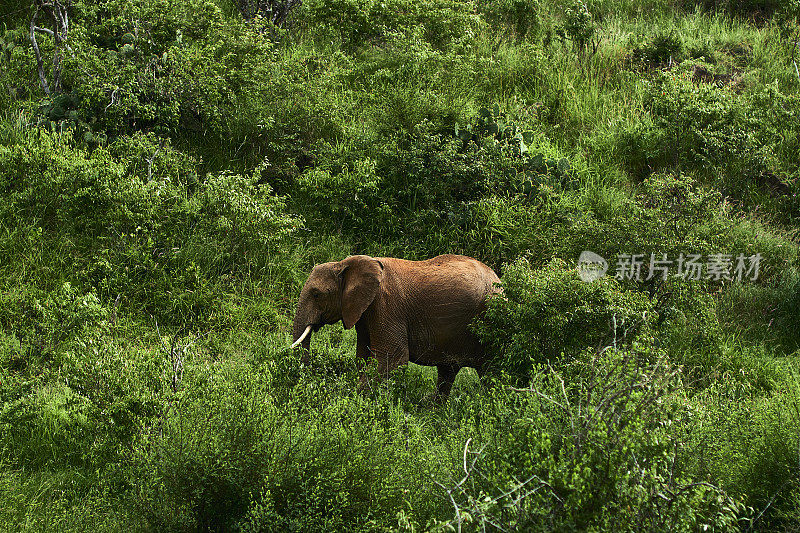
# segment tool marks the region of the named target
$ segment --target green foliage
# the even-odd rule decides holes
[[[454,505],[460,506],[460,513],[450,524],[463,520],[471,527],[496,527],[501,524],[524,530],[603,530],[626,531],[657,530],[736,529],[746,511],[743,504],[712,484],[687,478],[679,453],[687,443],[678,430],[691,414],[680,402],[680,373],[652,351],[639,346],[629,350],[605,350],[599,354],[587,349],[566,371],[544,370],[534,374],[528,388],[497,395],[505,409],[489,403],[482,413],[484,432],[491,434],[490,440],[464,447],[464,467],[455,477],[464,481],[442,486],[450,490]]]
[[[489,347],[494,367],[527,381],[535,365],[549,361],[564,364],[587,348],[628,343],[648,328],[647,314],[653,307],[647,297],[640,293],[623,291],[618,282],[612,278],[605,278],[589,283],[581,280],[574,269],[569,269],[563,261],[554,260],[539,269],[533,269],[525,259],[505,267],[502,278],[503,296],[491,299],[485,317],[476,324],[475,329],[482,341]]]
[[[675,248],[691,249],[696,253],[710,253],[724,243],[715,238],[720,233],[727,233],[729,222],[720,219],[721,195],[712,189],[704,188],[691,178],[684,175],[658,174],[648,177],[644,182],[639,199],[648,209],[647,215],[657,227],[654,234],[647,235],[650,246],[666,252],[679,253],[684,251]]]
[[[471,4],[452,0],[435,0],[424,5],[396,0],[380,2],[372,0],[342,0],[332,1],[313,0],[302,4],[298,17],[305,29],[319,36],[334,35],[348,51],[354,51],[360,47],[375,43],[383,43],[393,33],[414,33],[438,49],[442,49],[466,36],[475,35],[485,27],[483,21],[474,14]]]
[[[420,426],[385,396],[373,402],[352,394],[355,382],[352,372],[346,377],[287,368],[297,364],[281,360],[291,356],[286,352],[281,356],[271,352],[269,365],[255,368],[245,361],[231,361],[188,368],[178,392],[165,412],[159,428],[143,434],[134,451],[130,472],[136,481],[138,505],[156,529],[230,528],[237,525],[247,531],[296,528],[317,531],[343,528],[360,530],[371,526],[387,526],[387,519],[393,519],[397,504],[422,478],[424,470],[414,461],[425,445]],[[295,378],[291,383],[282,380],[284,372],[291,371]],[[417,501],[432,504],[431,495]],[[275,386],[282,388],[280,396],[274,393]]]
[[[230,0],[74,0],[70,6],[60,94],[44,97],[29,36],[31,9],[0,0],[0,502],[0,522],[15,530],[392,530],[782,530],[796,528],[798,430],[796,365],[798,298],[798,18],[797,1],[540,0],[308,1],[292,10],[292,24],[279,29],[263,17],[242,16]],[[312,264],[340,259],[350,252],[421,258],[459,252],[481,259],[503,274],[505,290],[476,327],[493,355],[497,374],[481,380],[464,370],[444,405],[430,405],[436,370],[410,365],[366,394],[356,393],[355,332],[329,326],[315,335],[310,363],[285,349],[297,294]],[[614,280],[614,258],[622,254],[762,254],[758,281]],[[587,249],[608,258],[611,276],[585,284],[568,265]],[[39,30],[45,78],[52,79],[54,38]]]
[[[749,95],[737,95],[731,89],[713,84],[697,83],[684,67],[675,72],[658,74],[653,81],[645,82],[647,91],[646,106],[653,124],[644,123],[620,136],[619,140],[629,168],[635,175],[644,175],[657,169],[670,169],[693,172],[711,181],[727,195],[738,198],[746,205],[765,200],[776,202],[787,207],[791,217],[796,216],[795,197],[797,167],[780,156],[795,144],[793,132],[798,106],[796,97],[783,95],[774,84]]]
[[[109,310],[102,305],[94,293],[81,294],[66,281],[56,290],[50,293],[12,292],[3,294],[0,321],[4,330],[14,332],[7,340],[4,356],[0,364],[10,370],[36,372],[36,367],[40,365],[64,344],[76,340],[84,342],[90,339],[96,340],[108,327]]]
[[[695,7],[699,7],[706,10],[712,10],[729,13],[733,15],[757,19],[758,20],[768,20],[772,14],[784,8],[786,2],[779,0],[682,0],[682,4],[685,9],[691,9]]]
[[[496,29],[503,29],[519,39],[534,38],[541,30],[542,25],[541,14],[543,10],[539,0],[484,0],[478,2],[478,9],[485,19]]]
[[[753,393],[748,382],[740,383],[731,376],[725,376],[690,402],[694,420],[690,432],[695,444],[688,449],[702,449],[704,453],[694,456],[685,455],[687,461],[695,462],[701,473],[722,472],[732,487],[749,495],[751,504],[758,512],[765,511],[753,524],[757,529],[774,530],[796,522],[800,490],[798,486],[798,426],[800,422],[800,406],[798,402],[797,373],[792,371],[782,379],[774,392],[762,396]]]
[[[304,205],[312,204],[323,210],[324,218],[310,214],[306,218],[323,218],[328,228],[333,221],[336,228],[346,228],[356,241],[368,232],[377,240],[412,244],[421,255],[434,255],[446,241],[458,251],[477,256],[496,265],[505,260],[512,260],[519,251],[505,236],[501,241],[486,242],[494,236],[483,231],[497,219],[497,203],[522,203],[524,209],[533,209],[547,203],[549,194],[577,187],[579,170],[541,135],[526,130],[509,120],[496,104],[492,110],[482,108],[472,120],[439,129],[434,122],[426,120],[415,126],[413,132],[385,142],[384,149],[374,156],[356,159],[352,150],[342,154],[343,145],[327,145],[318,157],[329,162],[307,170],[297,180]],[[448,223],[435,232],[428,231],[442,219]]]
[[[525,163],[504,157],[502,147],[489,143],[464,142],[449,132],[445,134],[431,131],[431,123],[423,123],[414,134],[396,141],[378,159],[366,158],[359,161],[349,161],[351,155],[343,155],[329,167],[309,169],[297,181],[304,196],[323,208],[330,218],[356,232],[363,232],[368,228],[380,238],[402,239],[405,232],[407,238],[425,242],[427,230],[432,220],[443,216],[458,224],[458,216],[463,216],[467,203],[481,197],[494,181],[516,175],[515,166]]]
[[[559,35],[570,40],[577,46],[579,50],[584,51],[587,46],[590,42],[596,31],[596,27],[592,15],[586,3],[581,0],[576,0],[565,9],[563,25],[557,31]]]
[[[495,104],[492,109],[481,108],[476,119],[470,124],[460,127],[456,122],[455,129],[455,136],[462,140],[466,144],[470,142],[488,144],[492,146],[500,146],[501,150],[512,151],[512,155],[525,155],[529,153],[528,145],[534,142],[534,131],[523,131],[514,122],[508,123],[504,113],[500,111],[499,105]]]
[[[680,37],[676,35],[668,33],[659,33],[653,37],[651,42],[645,43],[644,45],[634,48],[632,55],[633,60],[641,62],[651,68],[664,66],[673,63],[679,63],[683,60],[684,52],[684,44]]]
[[[138,131],[149,131],[176,136],[183,129],[198,131],[206,130],[217,139],[226,140],[232,135],[241,136],[243,124],[233,109],[248,105],[249,98],[265,97],[266,86],[262,83],[254,85],[256,79],[270,79],[269,61],[255,61],[255,57],[268,58],[272,55],[272,45],[267,38],[249,28],[221,24],[220,15],[211,2],[196,2],[198,6],[187,5],[187,11],[165,9],[156,2],[141,4],[131,13],[123,11],[119,19],[104,19],[104,25],[95,26],[76,47],[80,47],[66,68],[65,86],[70,87],[70,96],[79,103],[78,117],[93,129],[116,135]],[[121,39],[131,35],[132,30],[140,36],[132,43],[122,44]],[[208,32],[215,34],[214,40],[196,40]],[[233,71],[238,79],[221,80]],[[137,20],[140,28],[132,28],[130,20]],[[174,19],[158,15],[163,12],[178,17]],[[265,120],[258,116],[249,116],[249,120]],[[190,15],[191,6],[199,11]],[[255,129],[255,122],[245,126]]]
[[[746,160],[739,168],[757,163],[755,151],[743,110],[726,90],[710,85],[698,85],[693,83],[686,71],[680,74],[665,74],[658,77],[649,88],[647,106],[654,118],[654,124],[657,137],[655,151],[661,159],[660,166],[665,166],[673,162],[678,168],[711,169],[727,161]]]
[[[218,277],[265,266],[263,254],[273,248],[300,225],[299,218],[283,213],[283,200],[271,194],[270,186],[257,184],[257,175],[246,177],[230,173],[210,174],[199,180],[195,161],[148,135],[125,138],[90,152],[77,146],[70,132],[50,133],[32,131],[11,148],[0,148],[0,165],[6,178],[0,184],[5,194],[0,210],[4,225],[29,224],[36,228],[39,243],[67,239],[69,252],[79,256],[73,263],[75,282],[91,286],[111,300],[123,294],[134,308],[141,306],[168,323],[175,312],[175,321],[205,319],[211,311],[207,306],[218,292]],[[208,238],[214,234],[215,245],[209,249]]]

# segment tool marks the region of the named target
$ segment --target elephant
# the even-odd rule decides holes
[[[376,358],[379,376],[386,377],[394,369],[409,362],[438,368],[437,394],[440,399],[448,396],[457,373],[464,366],[474,367],[482,376],[486,362],[485,349],[468,327],[471,321],[485,309],[487,298],[502,291],[499,278],[492,269],[478,260],[465,256],[448,254],[421,261],[354,255],[340,261],[320,264],[314,267],[301,291],[293,324],[293,348],[301,344],[306,351],[310,348],[311,332],[341,320],[345,329],[356,328],[357,338],[356,356],[365,362],[372,357]],[[362,390],[368,384],[366,373],[362,372],[360,377]]]

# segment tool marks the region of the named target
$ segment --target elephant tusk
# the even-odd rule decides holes
[[[290,348],[292,349],[299,345],[308,335],[313,327],[310,325],[308,325],[300,337],[292,344]]]

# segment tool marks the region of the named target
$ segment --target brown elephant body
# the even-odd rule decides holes
[[[357,355],[364,359],[377,358],[379,375],[385,376],[399,366],[411,362],[438,368],[438,392],[447,395],[460,368],[464,366],[474,367],[481,374],[485,361],[483,348],[468,326],[475,316],[483,311],[488,296],[501,291],[498,278],[492,269],[475,259],[457,255],[443,255],[424,261],[412,261],[394,258],[361,256],[350,256],[343,261],[316,265],[301,291],[292,335],[297,344],[309,325],[314,332],[324,325],[342,320],[345,328],[355,327],[357,334]],[[302,339],[303,348],[310,348],[310,336]],[[362,374],[362,385],[367,382]]]

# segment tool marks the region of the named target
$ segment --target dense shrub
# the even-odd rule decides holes
[[[143,306],[163,321],[202,320],[214,311],[208,303],[217,297],[219,276],[236,276],[236,271],[265,268],[265,253],[300,225],[298,219],[283,212],[283,200],[271,194],[270,186],[257,184],[258,175],[247,177],[229,173],[211,174],[199,179],[195,161],[168,147],[156,145],[153,137],[138,136],[120,139],[109,146],[88,150],[72,139],[71,131],[54,133],[32,130],[11,147],[0,147],[0,188],[5,194],[0,206],[0,222],[7,227],[23,224],[39,228],[41,242],[67,240],[68,253],[75,255],[72,282],[91,285],[109,301],[121,296],[136,309]]]
[[[683,60],[684,48],[684,44],[679,35],[661,33],[654,36],[651,41],[643,44],[633,49],[632,60],[643,63],[647,68],[654,68],[668,66],[672,63],[679,63]]]
[[[255,372],[250,362],[234,360],[189,365],[159,422],[143,434],[125,471],[136,489],[135,498],[153,528],[241,528],[247,531],[280,528],[299,528],[316,531],[345,527],[351,529],[441,527],[463,521],[465,526],[501,524],[524,528],[613,527],[617,529],[731,527],[743,512],[742,506],[713,485],[692,479],[677,453],[686,443],[680,430],[688,413],[677,395],[680,373],[655,354],[639,347],[632,350],[582,353],[563,373],[537,367],[529,389],[474,389],[445,409],[447,431],[437,432],[430,416],[390,391],[365,399],[353,393],[355,374],[310,373],[280,358]],[[282,377],[287,370],[294,376],[289,382]]]
[[[682,5],[687,9],[691,9],[697,7],[708,10],[713,10],[730,13],[730,14],[744,17],[753,18],[757,20],[768,20],[772,14],[785,7],[787,2],[779,0],[682,0]]]
[[[694,464],[694,468],[700,475],[709,477],[719,475],[732,493],[748,494],[749,504],[757,511],[757,519],[753,523],[754,528],[765,530],[779,530],[792,527],[797,523],[800,494],[798,483],[798,429],[800,425],[800,405],[798,401],[797,374],[794,370],[779,379],[773,392],[764,395],[756,393],[751,382],[737,380],[733,374],[743,371],[737,368],[730,374],[721,376],[713,385],[691,400],[690,406],[693,416],[688,429],[692,444],[685,449],[684,460]]]
[[[29,353],[13,353],[30,364],[24,369],[17,365],[0,369],[3,380],[3,406],[0,410],[0,425],[3,429],[0,444],[3,462],[18,469],[32,471],[61,471],[74,469],[74,476],[95,485],[118,490],[121,480],[113,474],[116,465],[124,456],[128,447],[144,422],[159,412],[153,387],[162,369],[152,357],[139,357],[135,350],[113,341],[110,335],[95,328],[78,337],[70,338],[51,350],[46,358],[35,358]],[[97,479],[102,473],[106,479]],[[17,350],[26,348],[18,345]]]
[[[241,140],[256,129],[258,122],[265,122],[267,117],[242,112],[243,107],[254,110],[253,101],[268,97],[269,81],[273,76],[270,59],[273,55],[273,46],[268,38],[249,26],[226,23],[215,3],[198,0],[176,6],[157,1],[122,6],[111,2],[95,6],[84,15],[99,18],[102,24],[92,24],[74,45],[76,51],[65,66],[65,85],[77,108],[76,118],[94,130],[111,136],[138,131],[150,131],[176,136],[183,130],[202,131],[219,142],[228,142],[232,136]],[[121,50],[130,46],[129,53]]]
[[[474,325],[476,331],[489,348],[494,368],[526,381],[537,363],[565,364],[588,347],[621,346],[641,338],[660,346],[674,363],[685,365],[686,373],[697,387],[707,385],[722,363],[720,348],[724,340],[715,300],[706,292],[706,283],[673,276],[653,284],[639,282],[639,286],[625,290],[615,275],[613,264],[605,277],[589,282],[581,280],[574,268],[568,268],[564,261],[554,260],[539,268],[532,268],[528,261],[520,260],[505,268],[501,278],[504,290],[503,296],[492,299],[485,316]]]
[[[476,325],[476,331],[490,349],[494,362],[493,366],[526,380],[535,364],[562,360],[569,361],[587,348],[629,342],[648,328],[647,313],[652,307],[647,297],[640,293],[623,291],[617,281],[612,278],[603,278],[590,283],[581,280],[574,269],[569,269],[563,261],[554,260],[539,269],[532,269],[527,261],[520,260],[504,269],[502,278],[503,296],[491,299],[484,319]]]
[[[96,340],[98,335],[107,330],[108,326],[109,310],[102,305],[95,293],[82,294],[67,281],[62,286],[52,292],[36,291],[17,291],[5,293],[1,295],[0,327],[12,335],[6,347],[5,357],[0,363],[4,367],[10,370],[36,372],[36,368],[71,341],[85,342],[90,339]]]
[[[785,95],[774,85],[749,94],[738,95],[728,87],[694,81],[685,62],[680,70],[657,75],[654,80],[646,82],[647,94],[645,105],[652,119],[619,136],[619,147],[629,171],[636,177],[643,177],[654,171],[668,169],[694,173],[712,182],[728,197],[747,206],[771,197],[789,208],[790,217],[796,216],[796,166],[781,155],[795,149],[794,118],[798,111],[798,103],[795,97]]]
[[[546,370],[538,364],[528,387],[498,394],[480,413],[481,437],[463,445],[460,467],[449,483],[440,484],[450,495],[454,516],[448,523],[452,527],[461,522],[477,529],[509,526],[522,530],[606,530],[623,531],[664,530],[735,529],[748,514],[742,504],[717,487],[692,476],[680,459],[680,452],[688,443],[680,429],[692,414],[680,400],[681,372],[649,349],[635,343],[633,349],[586,350],[564,370]]]
[[[481,197],[494,180],[501,180],[516,173],[514,161],[504,157],[500,149],[489,146],[480,146],[471,142],[466,145],[453,135],[427,131],[424,123],[416,133],[389,145],[388,150],[377,159],[369,158],[348,162],[353,156],[348,155],[338,160],[328,157],[330,167],[318,166],[305,172],[298,180],[299,188],[306,197],[325,208],[330,218],[358,232],[369,226],[380,237],[399,238],[400,224],[417,233],[408,236],[413,238],[425,231],[430,220],[442,217],[454,217],[464,203]],[[424,219],[409,228],[407,223],[417,217]]]
[[[416,34],[434,46],[441,49],[466,36],[474,35],[484,28],[484,23],[472,10],[469,3],[447,0],[437,0],[424,5],[395,0],[384,2],[377,2],[373,0],[345,0],[329,1],[314,0],[303,3],[298,15],[304,26],[315,35],[333,34],[340,40],[345,49],[353,51],[364,45],[383,43],[389,35],[396,32]]]
[[[398,242],[415,248],[417,254],[432,255],[445,243],[461,252],[478,256],[496,265],[524,250],[511,246],[505,239],[499,242],[484,228],[491,227],[498,217],[493,206],[507,202],[532,212],[551,202],[549,197],[578,187],[579,169],[544,137],[515,124],[495,104],[493,111],[482,107],[477,116],[460,124],[440,124],[425,118],[409,132],[381,142],[382,150],[351,150],[343,154],[341,145],[324,144],[316,158],[325,162],[307,170],[296,180],[303,205],[313,202],[317,216],[309,213],[308,219],[321,219],[329,227],[346,228],[357,241],[367,235],[380,242]]]
[[[542,7],[537,0],[486,0],[478,2],[478,8],[483,16],[493,27],[505,29],[520,39],[535,37],[541,30],[542,23],[541,18]]]
[[[298,529],[317,531],[336,529],[363,530],[391,525],[406,495],[421,488],[427,467],[438,470],[425,451],[428,445],[417,422],[393,403],[389,395],[367,400],[353,394],[356,382],[353,372],[341,377],[297,368],[296,362],[285,363],[273,352],[266,367],[256,368],[241,360],[188,367],[180,386],[180,393],[175,395],[158,426],[143,434],[135,450],[130,472],[135,481],[137,503],[154,528],[162,529],[229,528],[237,525],[247,532],[268,529]],[[415,502],[423,516],[439,506],[432,494],[416,493]],[[292,372],[293,381],[285,381],[282,372]]]

